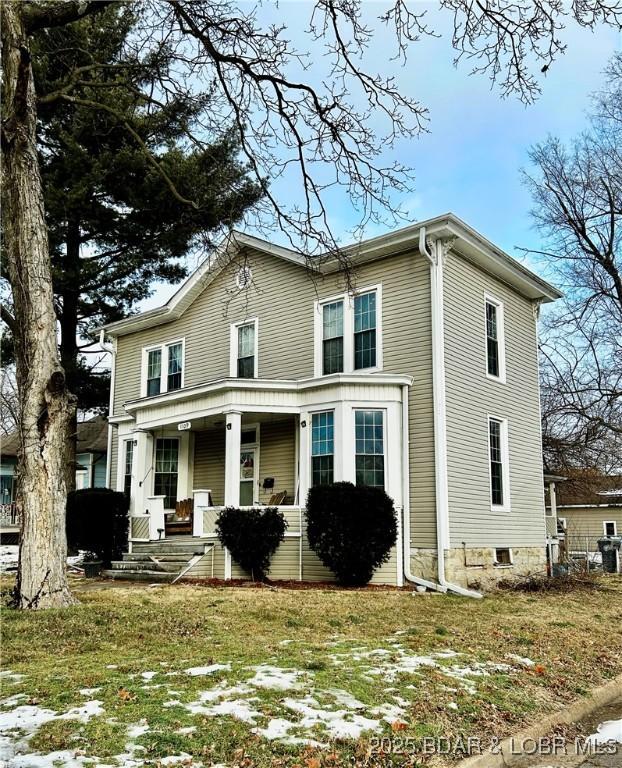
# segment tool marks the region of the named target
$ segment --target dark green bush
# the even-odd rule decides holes
[[[127,544],[129,520],[128,513],[128,500],[125,494],[105,488],[88,488],[70,492],[67,497],[66,516],[66,526],[68,547],[70,551],[83,550],[93,552],[103,561],[104,567],[109,567],[112,560],[121,559],[121,555]]]
[[[393,502],[382,489],[365,486],[356,486],[347,482],[339,482],[332,485],[316,486],[310,489],[307,500],[306,513],[309,544],[324,564],[332,570],[342,585],[357,586],[367,584],[378,567],[389,559],[390,551],[397,541],[397,524]]]
[[[287,526],[284,516],[277,508],[266,507],[241,510],[237,508],[227,507],[219,513],[216,523],[216,528],[220,541],[230,552],[233,558],[242,568],[250,573],[253,580],[265,580],[272,556],[283,539]]]

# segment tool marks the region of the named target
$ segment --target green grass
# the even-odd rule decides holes
[[[342,591],[331,589],[213,588],[183,585],[152,588],[84,588],[84,582],[75,582],[80,604],[65,610],[28,613],[3,609],[2,667],[26,676],[18,683],[4,681],[2,696],[24,693],[30,702],[62,713],[92,697],[101,700],[105,713],[86,722],[55,720],[42,726],[30,740],[30,749],[44,753],[68,749],[110,761],[131,741],[143,748],[133,756],[156,764],[159,758],[184,752],[207,765],[218,762],[246,766],[330,766],[366,762],[369,739],[334,741],[324,750],[269,741],[251,732],[254,725],[226,716],[195,715],[183,707],[217,684],[237,685],[253,677],[256,665],[265,664],[301,671],[305,688],[298,691],[254,690],[242,698],[261,713],[255,725],[264,728],[272,718],[298,719],[284,704],[285,697],[301,698],[310,691],[323,709],[336,709],[332,689],[343,690],[365,704],[364,717],[374,708],[400,699],[408,702],[399,718],[399,736],[503,736],[571,700],[580,693],[622,672],[622,636],[612,631],[619,619],[622,584],[611,577],[601,589],[534,595],[501,592],[476,601],[451,596],[413,595],[407,591]],[[467,687],[447,674],[453,665],[508,663],[508,652],[531,658],[538,667],[500,671],[469,678]],[[462,654],[456,659],[439,660],[438,665],[388,678],[387,672],[406,655],[425,655],[449,649]],[[232,669],[194,678],[183,670],[212,663],[230,664]],[[326,732],[319,725],[312,731],[296,728],[289,735],[312,737],[327,743]],[[128,726],[147,723],[150,731],[130,740]],[[80,695],[80,688],[102,688],[91,697]],[[157,672],[151,681],[140,677],[146,671]],[[398,725],[382,724],[386,736]],[[388,651],[387,656],[365,655],[376,650]],[[195,727],[192,733],[179,733],[180,728]],[[177,698],[183,705],[163,706]],[[371,674],[380,664],[383,673]]]

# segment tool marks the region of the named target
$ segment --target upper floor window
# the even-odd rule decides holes
[[[509,508],[509,475],[508,452],[507,421],[489,416],[488,426],[491,502],[492,507],[502,509]]]
[[[344,371],[344,300],[323,304],[322,311],[323,334],[322,349],[322,373],[325,375]]]
[[[334,411],[328,411],[312,414],[312,485],[325,485],[333,483],[334,473]]]
[[[354,302],[354,370],[376,367],[376,292],[372,291],[368,293],[357,295]]]
[[[356,484],[384,488],[385,482],[384,434],[384,427],[383,410],[356,410],[355,415],[355,440]]]
[[[184,347],[183,339],[170,343],[156,346],[143,350],[143,364],[144,368],[143,378],[144,384],[143,389],[144,395],[151,396],[180,389],[183,385]]]
[[[230,363],[230,377],[256,379],[258,375],[258,323],[257,319],[253,319],[231,325],[230,348],[231,352]]]
[[[353,296],[348,294],[330,298],[316,303],[315,340],[315,375],[319,376],[340,373],[349,373],[360,370],[382,370],[381,295],[381,285],[362,290]]]
[[[486,294],[485,299],[486,352],[487,366],[487,376],[501,381],[505,381],[505,355],[504,332],[504,311],[502,302]]]

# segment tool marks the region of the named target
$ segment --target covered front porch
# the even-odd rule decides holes
[[[232,578],[245,577],[217,539],[215,520],[223,507],[278,506],[288,522],[287,535],[274,557],[271,578],[323,580],[332,578],[307,545],[305,533],[304,502],[312,482],[361,481],[362,474],[382,484],[400,510],[403,496],[403,445],[402,403],[408,384],[402,377],[380,375],[370,384],[370,376],[337,376],[305,382],[270,382],[231,380],[213,383],[206,393],[187,393],[184,399],[171,396],[148,397],[125,405],[129,417],[119,420],[117,486],[130,494],[130,547],[175,540],[167,521],[180,516],[180,508],[193,510],[184,532],[200,544],[187,575],[205,578]],[[379,576],[382,584],[400,582],[397,549],[395,556]],[[373,454],[361,456],[363,450],[373,450]]]

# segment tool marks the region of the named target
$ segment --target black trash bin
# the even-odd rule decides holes
[[[614,537],[603,537],[598,540],[598,547],[602,557],[603,572],[607,573],[617,573],[617,561],[620,554],[622,542],[622,537],[616,536]]]

